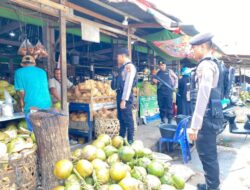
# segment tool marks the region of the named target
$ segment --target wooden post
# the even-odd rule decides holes
[[[55,62],[55,46],[54,48],[55,41],[55,37],[54,28],[51,27],[51,22],[47,23],[46,24],[43,28],[43,43],[45,46],[47,50],[48,54],[47,62],[48,68],[48,74],[49,78],[52,78],[53,76],[53,69],[56,67]]]
[[[60,46],[60,50],[61,72],[62,81],[61,84],[61,95],[62,99],[61,100],[62,110],[66,113],[68,113],[67,94],[67,68],[66,49],[66,20],[65,13],[62,11],[60,11]],[[60,3],[64,5],[66,1],[67,0],[60,0]]]
[[[128,43],[128,50],[130,58],[131,61],[132,59],[132,42],[131,29],[132,28],[128,27],[128,41],[127,39]]]

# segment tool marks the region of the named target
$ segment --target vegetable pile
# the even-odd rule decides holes
[[[72,160],[61,160],[56,163],[54,169],[54,175],[59,179],[63,181],[62,185],[54,188],[53,190],[175,190],[184,189],[186,183],[182,179],[168,172],[169,164],[163,163],[155,160],[152,151],[144,146],[142,142],[137,139],[133,144],[129,145],[126,140],[119,136],[115,136],[112,140],[108,135],[102,134],[90,145],[85,146],[84,148],[75,150],[72,155]]]
[[[70,120],[73,121],[82,122],[86,122],[88,118],[88,117],[87,113],[74,113],[74,112],[70,114]]]
[[[94,113],[95,118],[110,119],[116,119],[117,117],[117,110],[115,109],[111,110],[113,109],[108,109],[102,108],[104,109],[99,110]]]
[[[156,95],[157,91],[157,89],[156,85],[153,85],[149,82],[144,81],[143,83],[140,83],[136,86],[138,87],[140,92],[140,96],[152,96]]]
[[[105,82],[90,80],[88,80],[83,83],[79,83],[78,86],[80,93],[81,94],[75,94],[75,92],[73,91],[69,91],[68,94],[68,98],[71,100],[75,102],[88,103],[92,100],[97,103],[106,102],[112,102],[114,101],[116,96],[116,92],[111,89],[111,86],[109,82]]]
[[[26,150],[28,150],[34,147],[35,143],[35,138],[34,133],[32,133],[27,129],[27,125],[25,120],[21,120],[16,126],[16,123],[11,123],[7,124],[6,128],[0,131],[0,169],[2,169],[7,170],[9,166],[8,162],[10,158],[18,155],[23,153]]]

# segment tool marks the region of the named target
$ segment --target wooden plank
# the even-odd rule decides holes
[[[48,14],[49,15],[58,17],[59,15],[59,11],[53,8],[39,4],[40,3],[31,2],[28,0],[10,0],[10,1],[15,3],[19,5],[19,6],[26,7],[26,8],[41,12],[45,14]]]
[[[132,60],[132,42],[131,29],[132,28],[128,27],[128,41],[127,39],[128,43],[128,49],[130,60]]]
[[[58,10],[62,11],[66,13],[69,13],[69,11],[68,7],[65,6],[61,4],[48,0],[31,0],[31,1],[45,5]]]
[[[109,18],[105,16],[104,16],[92,11],[85,8],[77,5],[73,3],[67,2],[66,3],[66,4],[68,7],[80,12],[96,18],[111,24],[124,28],[125,26],[123,25],[119,22],[115,20]]]
[[[66,45],[66,17],[64,12],[62,11],[60,11],[60,18],[59,16],[60,24],[60,52],[61,70],[62,81],[61,84],[61,95],[62,99],[61,100],[62,110],[66,113],[68,113],[67,93],[67,70]],[[63,4],[65,3],[65,0],[60,0],[60,3]]]
[[[105,8],[109,10],[125,17],[125,16],[129,18],[138,22],[143,22],[143,21],[133,16],[128,14],[113,7],[109,5],[98,0],[89,0],[92,2],[99,5],[100,6]]]
[[[10,45],[15,46],[20,46],[21,44],[21,42],[13,41],[0,38],[0,44]]]
[[[162,25],[161,25],[158,23],[140,23],[136,24],[131,24],[128,26],[135,28],[163,28]]]

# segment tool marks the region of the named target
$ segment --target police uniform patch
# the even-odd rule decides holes
[[[126,65],[126,72],[129,72],[127,73],[131,72],[131,65]]]

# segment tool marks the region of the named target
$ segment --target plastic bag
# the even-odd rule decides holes
[[[47,51],[40,41],[39,39],[38,41],[34,48],[34,57],[43,58],[48,57],[48,55]]]
[[[13,109],[13,102],[12,102],[13,100],[8,91],[4,90],[5,101],[3,105],[2,104],[2,108],[3,116],[10,117],[14,116],[13,115],[14,110]]]
[[[7,90],[4,90],[5,103],[8,104],[13,104],[13,99]]]
[[[23,56],[28,55],[33,55],[34,52],[34,48],[30,41],[27,39],[25,39],[22,43],[18,50],[18,54]]]

